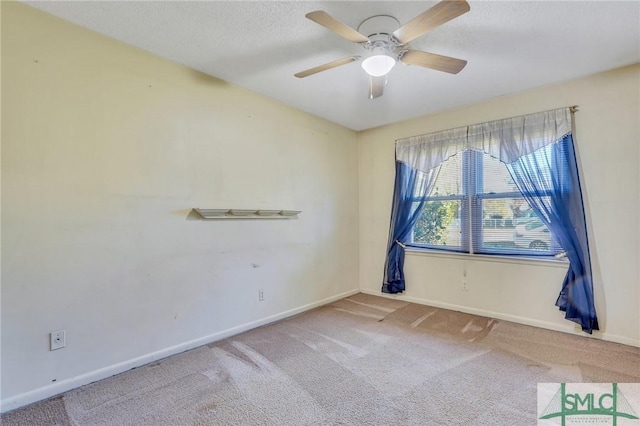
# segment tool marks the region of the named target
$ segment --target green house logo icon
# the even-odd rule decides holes
[[[614,426],[616,425],[619,418],[634,420],[640,419],[631,405],[620,390],[617,383],[612,383],[611,392],[568,392],[565,383],[561,383],[560,387],[544,410],[539,418],[542,420],[546,419],[559,418],[563,426],[566,425],[567,418],[573,416],[579,416],[585,419],[591,416],[597,416],[610,418]]]

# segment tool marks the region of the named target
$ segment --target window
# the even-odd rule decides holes
[[[556,303],[567,319],[576,322],[588,333],[598,329],[594,300],[586,220],[572,134],[573,106],[461,127],[397,140],[395,152],[396,163],[389,235],[382,290],[386,293],[396,294],[405,291],[404,248],[409,245],[471,253],[522,255],[551,255],[562,251],[558,241],[566,248],[569,267]]]
[[[531,208],[518,189],[506,165],[498,160],[485,153],[473,150],[466,150],[451,157],[442,163],[431,194],[424,199],[416,196],[414,200],[414,209],[424,201],[421,214],[413,227],[411,243],[417,246],[454,251],[483,254],[502,254],[553,255],[563,251],[553,235]]]

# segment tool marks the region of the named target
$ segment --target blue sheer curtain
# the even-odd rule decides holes
[[[581,325],[582,330],[590,334],[599,329],[594,302],[591,266],[583,201],[572,136],[568,134],[559,141],[521,157],[507,166],[518,188],[545,225],[549,228],[566,253],[570,265],[559,296],[556,303],[560,310],[565,312],[565,318]]]
[[[381,292],[388,293],[402,293],[405,289],[404,264],[404,244],[409,242],[413,226],[420,215],[426,198],[433,188],[439,167],[425,173],[415,169],[405,162],[395,161],[395,179],[387,254],[384,270],[384,279]]]

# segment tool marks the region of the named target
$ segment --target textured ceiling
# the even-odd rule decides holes
[[[384,96],[373,100],[367,98],[367,76],[357,62],[302,79],[295,78],[294,73],[337,59],[365,52],[362,47],[347,41],[304,17],[309,11],[322,10],[356,29],[365,18],[380,14],[393,15],[402,24],[437,3],[433,1],[299,1],[285,2],[263,1],[130,1],[122,2],[82,1],[25,1],[30,5],[108,36],[356,130],[361,130],[469,104],[495,97],[640,62],[640,1],[476,1],[470,0],[471,11],[410,43],[412,48],[468,60],[468,65],[458,75],[452,75],[415,66],[397,65],[389,74]]]

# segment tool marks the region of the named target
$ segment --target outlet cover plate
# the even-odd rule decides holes
[[[51,351],[63,348],[66,346],[66,335],[65,330],[61,330],[59,331],[54,331],[50,333],[50,349]]]

